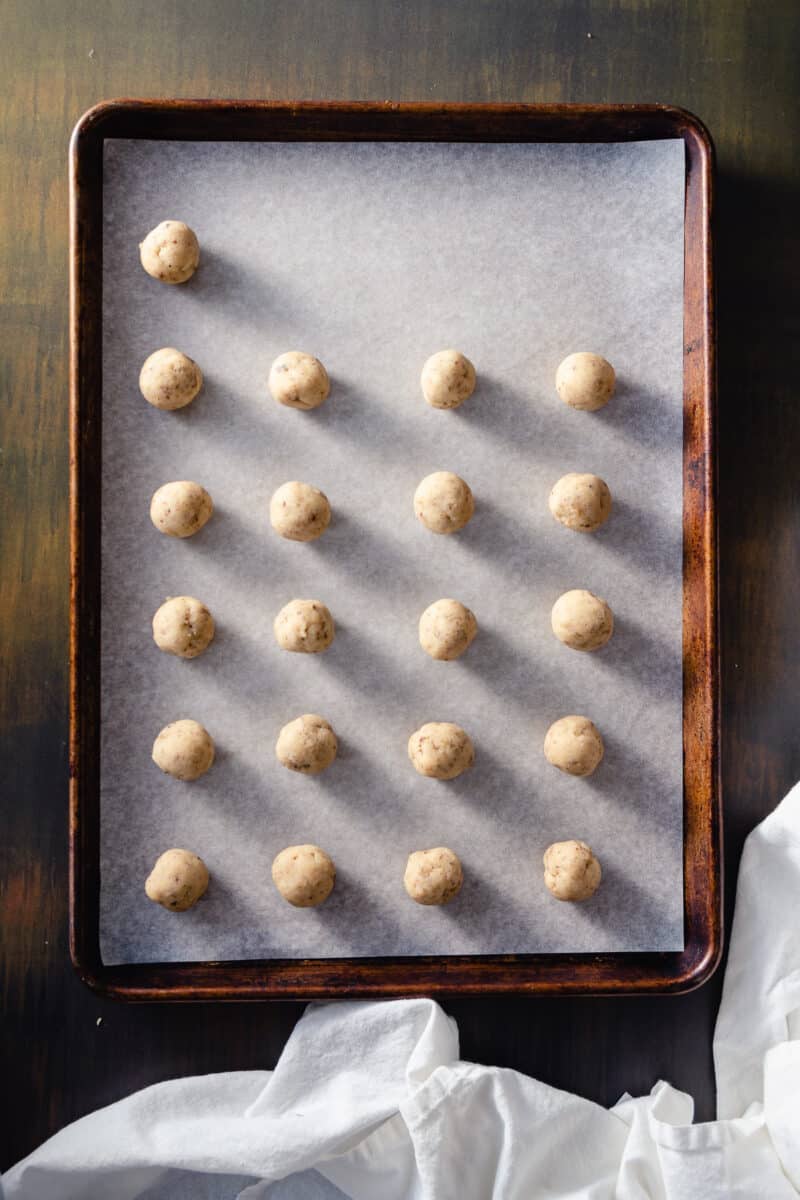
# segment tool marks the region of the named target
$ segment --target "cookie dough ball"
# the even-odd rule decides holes
[[[474,512],[474,500],[472,492],[467,483],[456,474],[444,470],[429,475],[420,482],[414,494],[414,510],[418,518],[430,531],[440,534],[449,534],[458,531],[468,523]]]
[[[302,773],[315,775],[320,773],[332,764],[337,755],[338,743],[334,730],[328,721],[316,714],[304,714],[284,726],[281,730],[276,745],[276,756],[281,764],[291,770]]]
[[[468,358],[456,349],[446,349],[438,352],[429,357],[423,367],[420,381],[424,398],[430,406],[440,409],[450,409],[459,407],[474,391],[476,380],[475,368]]]
[[[581,777],[591,775],[602,760],[604,753],[604,743],[599,731],[591,720],[583,716],[569,715],[554,722],[547,731],[544,743],[544,753],[548,762],[568,774]]]
[[[457,896],[463,884],[463,872],[461,863],[457,855],[447,847],[438,847],[431,849],[413,852],[409,856],[404,875],[404,885],[408,896],[418,904],[430,906],[447,904]]]
[[[586,352],[578,352],[570,355],[561,362],[556,373],[555,385],[560,398],[571,407],[585,411],[595,411],[605,406],[615,391],[615,371],[609,362],[597,354]]]
[[[441,780],[452,780],[472,766],[475,756],[473,744],[467,733],[456,724],[445,722],[431,722],[425,724],[412,734],[408,743],[408,755],[415,769],[422,775]]]
[[[455,599],[440,599],[426,608],[420,617],[419,626],[419,640],[422,647],[432,658],[439,660],[455,660],[467,650],[476,636],[478,627],[476,619],[472,611]]]
[[[599,886],[601,879],[601,868],[590,847],[581,840],[569,840],[551,844],[543,855],[545,884],[555,898],[564,901],[583,901],[592,896]]]
[[[592,532],[599,528],[609,517],[612,505],[611,494],[607,485],[600,477],[592,474],[568,473],[558,480],[551,491],[548,502],[551,513],[560,523],[573,530],[584,532]]]
[[[328,527],[331,517],[331,509],[328,499],[322,491],[307,483],[292,481],[284,484],[275,491],[270,502],[270,520],[273,528],[282,538],[302,542],[309,542],[321,536]]]
[[[200,391],[203,381],[202,373],[196,362],[179,350],[170,347],[157,350],[146,359],[140,371],[139,384],[141,394],[153,407],[166,411],[178,410],[190,404]]]
[[[205,728],[195,720],[182,719],[165,726],[155,739],[152,752],[152,759],[161,770],[179,780],[195,781],[208,771],[214,762],[215,748],[213,740]]]
[[[150,508],[150,516],[153,523],[160,532],[172,537],[185,538],[192,536],[205,526],[213,513],[213,502],[208,492],[198,483],[191,481],[174,481],[162,485],[153,495]]]
[[[189,596],[181,596],[168,599],[156,612],[152,620],[153,639],[160,650],[185,659],[193,659],[205,651],[213,639],[215,631],[215,624],[209,609],[197,598]]]
[[[319,653],[325,651],[333,640],[335,632],[333,620],[329,609],[318,600],[294,599],[281,609],[274,621],[274,631],[276,639],[281,648],[289,651],[305,653]]]
[[[192,229],[182,221],[165,220],[149,232],[139,247],[141,264],[149,275],[168,284],[180,284],[189,280],[198,267],[200,254],[198,240]]]
[[[171,911],[180,912],[188,910],[204,895],[208,887],[210,877],[206,865],[199,856],[185,849],[170,849],[160,855],[145,883],[145,892],[149,899]]]
[[[585,589],[573,589],[561,595],[553,606],[551,614],[551,626],[556,637],[567,646],[580,651],[593,651],[605,645],[613,635],[614,621],[612,611],[606,602]]]
[[[287,847],[277,855],[272,865],[272,876],[275,886],[286,901],[296,907],[314,907],[324,902],[332,892],[335,882],[335,866],[328,854],[318,846],[310,844]]]
[[[268,380],[268,387],[273,398],[282,405],[306,411],[312,410],[320,406],[328,397],[330,389],[329,377],[323,365],[317,358],[299,351],[290,351],[279,356],[272,364]]]

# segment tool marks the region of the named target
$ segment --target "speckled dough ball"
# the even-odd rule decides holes
[[[578,352],[570,355],[562,361],[557,370],[555,382],[558,394],[565,403],[574,408],[585,411],[595,411],[605,406],[615,391],[615,371],[609,362],[597,354],[586,352]]]
[[[457,896],[463,884],[463,872],[461,863],[457,855],[447,847],[438,847],[410,853],[404,875],[404,886],[409,897],[417,903],[422,905],[431,906],[447,904]]]
[[[149,232],[139,247],[141,264],[149,275],[168,284],[180,284],[189,280],[198,267],[200,255],[198,239],[192,229],[182,221],[165,220]]]
[[[181,781],[195,781],[207,772],[214,762],[215,748],[213,740],[205,728],[195,720],[182,719],[165,726],[155,739],[152,752],[152,759],[162,771]]]
[[[548,730],[544,742],[544,755],[550,763],[567,774],[581,777],[591,775],[602,760],[604,753],[604,744],[601,734],[592,721],[584,716],[570,715],[561,718],[553,723]]]
[[[329,378],[323,364],[316,358],[300,351],[290,351],[279,356],[272,364],[269,375],[268,386],[272,397],[282,405],[306,411],[312,410],[320,406],[328,397],[330,389]]]
[[[294,599],[281,609],[274,621],[274,631],[276,639],[281,648],[289,651],[305,653],[319,653],[325,651],[334,639],[335,630],[331,613],[325,605],[316,600]]]
[[[414,497],[414,510],[418,518],[428,530],[438,534],[450,534],[462,529],[474,514],[474,499],[471,489],[463,479],[451,472],[439,471],[426,476],[417,487]]]
[[[316,714],[304,714],[285,725],[281,730],[276,745],[276,756],[281,764],[291,770],[306,774],[319,774],[332,764],[337,755],[338,743],[335,732],[328,721]]]
[[[553,606],[551,614],[551,624],[554,635],[564,644],[576,650],[593,651],[605,645],[613,635],[614,623],[612,611],[606,602],[585,589],[575,589],[562,594]]]
[[[192,659],[202,654],[212,642],[215,631],[215,624],[209,609],[197,598],[189,596],[181,596],[168,599],[156,612],[152,620],[153,639],[160,650],[185,659]]]
[[[294,541],[307,542],[314,540],[323,534],[330,523],[331,511],[329,501],[322,491],[307,483],[292,481],[282,484],[272,496],[270,503],[270,519],[273,529],[283,538]]]
[[[611,494],[607,485],[600,477],[592,474],[569,473],[563,476],[552,488],[549,498],[549,507],[552,514],[559,522],[568,528],[582,532],[591,532],[597,530],[609,517],[612,505]]]
[[[204,895],[208,887],[210,877],[206,865],[199,856],[185,849],[170,849],[160,855],[145,883],[145,891],[148,898],[170,911],[181,912],[188,910]]]
[[[335,866],[328,854],[318,846],[309,844],[286,847],[277,855],[272,866],[272,876],[275,886],[286,901],[296,907],[314,907],[324,902],[332,892],[335,882]]]
[[[172,481],[161,486],[153,495],[150,508],[150,516],[153,523],[160,532],[172,537],[185,538],[192,536],[204,527],[213,513],[213,502],[208,492],[198,483],[191,481]]]
[[[200,391],[203,383],[202,373],[196,362],[177,349],[169,347],[157,350],[146,359],[140,371],[139,384],[141,394],[153,407],[166,411],[178,410],[190,404]]]
[[[431,722],[425,724],[412,734],[408,743],[408,755],[415,769],[424,776],[441,780],[452,780],[471,767],[475,757],[473,744],[468,734],[456,724],[445,722]]]
[[[564,901],[583,901],[592,896],[599,886],[602,874],[600,864],[587,844],[577,839],[550,844],[543,857],[545,885],[556,899]]]
[[[457,600],[445,598],[438,600],[426,608],[420,617],[419,626],[419,641],[423,649],[434,659],[450,661],[458,658],[469,648],[477,633],[478,628],[476,619],[472,611]]]
[[[424,398],[430,406],[440,409],[450,409],[459,407],[473,393],[476,383],[476,374],[474,366],[466,356],[454,349],[446,349],[438,352],[429,357],[423,367],[420,381]]]

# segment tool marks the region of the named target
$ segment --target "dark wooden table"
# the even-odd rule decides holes
[[[6,1112],[0,1124],[0,1167],[5,1168],[70,1120],[146,1084],[183,1074],[273,1066],[303,1007],[299,1005],[134,1007],[99,1001],[72,975],[66,944],[67,611],[67,139],[79,114],[98,99],[121,95],[501,101],[664,101],[688,107],[707,121],[718,149],[718,258],[720,349],[720,464],[723,756],[729,914],[742,839],[800,775],[800,341],[797,295],[800,162],[798,158],[800,5],[791,0],[511,0],[175,0],[171,2],[8,0],[0,12],[0,77],[5,83],[0,144],[0,196],[3,281],[0,530],[0,750],[3,770],[0,851],[0,1031]],[[688,997],[654,999],[458,1002],[445,1006],[460,1022],[463,1057],[518,1069],[606,1104],[665,1078],[696,1096],[698,1119],[714,1115],[711,1039],[721,980],[721,975]]]

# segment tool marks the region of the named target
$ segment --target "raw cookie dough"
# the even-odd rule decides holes
[[[463,884],[463,872],[461,863],[457,855],[447,847],[439,847],[410,853],[404,875],[404,885],[408,896],[418,904],[431,906],[447,904],[457,896]]]
[[[140,371],[139,384],[141,394],[152,406],[165,411],[174,411],[186,406],[199,394],[203,381],[202,373],[196,362],[177,349],[166,347],[153,352],[145,361]]]
[[[282,484],[272,496],[270,503],[270,521],[274,530],[283,538],[301,542],[309,542],[321,536],[328,527],[331,517],[331,508],[327,498],[321,490],[307,483],[292,481]]]
[[[329,609],[319,601],[307,599],[294,599],[284,606],[274,620],[274,631],[277,642],[285,650],[304,653],[319,653],[325,651],[333,640],[335,632],[333,620]]]
[[[430,406],[440,409],[450,409],[459,407],[474,391],[476,380],[475,368],[468,358],[456,349],[447,349],[435,353],[426,360],[422,370],[420,382],[424,398]]]
[[[305,714],[288,723],[281,729],[275,748],[277,758],[281,764],[291,770],[302,773],[317,775],[333,763],[337,755],[338,743],[334,730],[328,721],[316,714]]]
[[[209,872],[203,860],[191,851],[176,848],[168,850],[160,855],[145,883],[145,891],[148,898],[171,911],[180,912],[188,910],[205,894],[209,883]]]
[[[566,527],[580,532],[592,532],[599,528],[609,517],[612,505],[611,494],[607,485],[600,477],[592,474],[568,473],[558,480],[552,489],[548,501],[551,514]]]
[[[213,513],[213,503],[210,495],[201,485],[192,481],[172,481],[161,486],[153,495],[150,508],[150,516],[153,523],[160,532],[173,537],[186,538],[195,534],[207,523]]]
[[[477,633],[478,628],[476,619],[472,611],[456,600],[446,598],[438,600],[426,608],[420,617],[419,626],[419,641],[423,649],[434,659],[451,661],[458,658],[468,649]]]
[[[448,534],[458,531],[466,525],[474,513],[474,498],[468,484],[456,474],[444,470],[429,475],[420,482],[414,494],[414,510],[418,518],[430,531],[440,534]]]
[[[613,635],[614,623],[612,611],[606,602],[585,589],[575,589],[566,592],[560,596],[553,606],[551,614],[551,626],[556,637],[567,646],[580,651],[593,651],[605,645]]]
[[[590,847],[581,840],[569,840],[550,844],[543,857],[545,885],[556,899],[564,901],[583,901],[592,896],[599,886],[601,879],[601,868]]]
[[[267,384],[274,400],[283,405],[306,411],[319,407],[328,397],[330,389],[329,378],[323,364],[316,358],[300,351],[289,351],[276,358],[271,367]]]
[[[566,773],[576,776],[587,776],[592,774],[603,758],[604,752],[604,744],[601,734],[592,721],[584,716],[570,715],[561,718],[553,723],[548,730],[544,742],[544,753],[548,762]]]
[[[152,622],[153,637],[158,649],[185,659],[193,659],[205,651],[213,639],[215,631],[215,624],[209,609],[197,598],[189,596],[179,596],[168,599],[156,612]]]
[[[586,352],[578,352],[569,355],[560,364],[556,372],[555,385],[560,398],[571,407],[585,411],[595,411],[605,406],[615,390],[615,371],[609,362],[597,354]]]
[[[325,851],[312,843],[287,847],[276,856],[272,865],[272,876],[275,886],[286,901],[296,907],[313,907],[325,902],[333,889],[336,875],[334,863]]]
[[[155,739],[152,752],[152,759],[161,770],[179,780],[194,781],[207,772],[214,762],[215,748],[213,740],[205,728],[195,720],[182,719],[171,723],[164,727]]]
[[[165,220],[149,232],[139,247],[141,264],[149,275],[168,284],[180,284],[191,278],[198,266],[200,253],[198,240],[192,229],[182,221]]]
[[[441,780],[453,780],[473,765],[475,754],[473,744],[467,733],[458,725],[446,722],[431,722],[423,725],[411,735],[408,744],[408,755],[415,769],[422,775]]]

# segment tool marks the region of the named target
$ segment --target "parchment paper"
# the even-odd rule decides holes
[[[247,144],[111,141],[105,151],[102,631],[102,953],[106,963],[219,958],[681,949],[682,944],[681,528],[683,144],[679,140],[615,145]],[[318,910],[290,909],[270,883],[271,858],[286,845],[309,841],[325,846],[339,868],[335,894]],[[200,596],[216,616],[218,635],[207,655],[187,663],[158,652],[149,631],[152,614],[167,595]],[[417,776],[406,756],[409,733],[427,720],[452,720],[469,730],[478,751],[475,769],[447,784]],[[612,642],[598,654],[575,653],[554,640],[549,611],[561,591],[583,585],[609,600],[618,622]],[[207,860],[213,879],[206,899],[187,915],[170,914],[146,900],[142,883],[160,851],[187,846]],[[144,357],[165,344],[181,348],[202,365],[205,389],[188,409],[171,415],[149,408],[137,391]],[[336,517],[323,539],[309,546],[282,541],[268,526],[268,497],[289,478],[310,481],[328,493]],[[138,241],[164,218],[184,219],[199,233],[202,265],[189,285],[169,288],[147,277],[138,263]],[[415,521],[411,499],[418,480],[437,468],[461,473],[476,493],[476,517],[458,536],[434,536]],[[217,740],[218,762],[206,777],[190,785],[163,775],[150,760],[153,737],[171,720],[189,716],[201,721]],[[328,717],[341,739],[340,759],[318,779],[293,774],[276,763],[273,744],[283,723],[308,710]],[[278,353],[298,347],[320,356],[333,378],[330,400],[311,415],[281,408],[265,392],[269,364]],[[619,390],[607,409],[594,415],[570,411],[555,395],[552,376],[562,356],[581,348],[603,353],[618,369]],[[612,518],[594,537],[567,531],[548,514],[547,493],[563,472],[600,473],[615,497]],[[550,841],[587,839],[603,864],[604,884],[589,904],[559,904],[543,887],[541,857]],[[568,778],[546,763],[540,747],[549,722],[570,712],[589,715],[605,735],[607,758],[590,780]],[[406,898],[401,877],[410,850],[450,845],[463,859],[466,881],[460,898],[443,910],[420,908]],[[475,610],[481,631],[469,654],[455,663],[434,662],[417,645],[417,618],[430,601],[453,595]],[[210,490],[217,510],[201,534],[182,542],[159,535],[147,515],[152,491],[172,479],[194,479]],[[330,606],[339,632],[330,651],[317,657],[283,653],[272,638],[273,616],[291,597],[317,597]],[[427,355],[448,345],[461,348],[478,367],[479,389],[459,412],[434,412],[422,400],[417,379]]]

